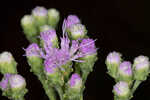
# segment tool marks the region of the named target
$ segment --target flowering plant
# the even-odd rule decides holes
[[[133,65],[128,61],[123,61],[120,53],[114,51],[114,52],[109,53],[106,59],[106,65],[108,70],[108,74],[115,79],[116,83],[116,84],[113,89],[114,96],[114,100],[128,100],[132,98],[133,96],[133,94],[140,84],[142,82],[147,79],[148,74],[149,76],[150,70],[150,63],[148,57],[142,55],[135,58],[134,61]]]
[[[83,93],[85,86],[86,79],[90,72],[92,72],[95,63],[97,59],[97,49],[95,45],[95,40],[92,39],[88,37],[86,28],[81,22],[79,18],[75,15],[70,15],[65,19],[64,19],[62,27],[62,36],[59,38],[56,33],[56,29],[60,18],[59,13],[56,9],[52,8],[47,10],[46,8],[42,7],[37,7],[32,10],[32,14],[30,15],[26,15],[22,18],[21,23],[25,35],[30,42],[31,44],[25,49],[25,55],[31,68],[31,70],[38,78],[41,82],[45,91],[45,92],[48,96],[50,100],[56,100],[56,96],[58,93],[60,100],[83,100]]]

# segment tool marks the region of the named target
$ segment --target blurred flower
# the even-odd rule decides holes
[[[57,9],[52,8],[50,9],[48,9],[48,23],[51,27],[56,28],[57,25],[59,21],[60,17],[59,11],[55,10]]]
[[[47,47],[53,46],[57,46],[58,42],[58,37],[57,39],[56,31],[53,29],[49,29],[51,30],[44,31],[40,33],[40,37],[43,41],[44,43],[44,47],[48,46]],[[46,49],[46,48],[45,47],[45,49]]]
[[[0,72],[3,74],[10,73],[14,74],[17,73],[16,66],[17,64],[12,55],[10,52],[4,51],[6,52],[2,52],[0,55]]]
[[[63,24],[65,24],[66,28],[70,28],[72,26],[76,24],[79,24],[80,23],[80,19],[75,15],[70,15],[66,18],[68,19],[65,19]]]
[[[48,12],[46,8],[38,6],[36,7],[32,10],[33,17],[34,16],[47,16],[47,12]]]
[[[84,39],[81,41],[79,51],[84,55],[90,55],[96,53],[97,50],[95,46],[95,41],[91,39],[87,38],[88,39]]]
[[[126,99],[129,98],[130,90],[128,85],[129,84],[123,81],[118,82],[115,86],[114,85],[113,91],[115,95],[119,98],[126,98]],[[118,99],[120,100],[122,99]]]
[[[109,64],[114,64],[119,65],[121,62],[121,54],[117,52],[114,51],[114,52],[109,53],[107,57],[106,62]]]
[[[30,44],[27,48],[26,50],[25,48],[26,54],[26,56],[29,57],[34,57],[32,56],[36,57],[40,57],[42,53],[41,49],[39,47],[36,43],[34,43]]]
[[[21,76],[21,75],[18,74],[10,76],[9,80],[10,88],[13,89],[21,89],[25,87],[26,85],[25,79]]]
[[[117,76],[118,72],[118,68],[121,62],[121,54],[117,52],[114,51],[114,52],[109,53],[106,59],[106,63],[108,71],[108,74],[114,78],[115,78],[119,77]]]
[[[80,76],[76,73],[72,74],[72,75],[69,81],[70,87],[73,88],[81,89],[82,84],[82,80]]]
[[[134,71],[134,78],[137,80],[146,80],[148,75],[149,75],[150,71],[150,65],[149,58],[145,56],[139,56],[135,58],[134,61],[133,67]]]
[[[119,69],[120,73],[121,73],[128,76],[132,75],[132,71],[131,64],[129,61],[125,61],[121,63]]]
[[[43,7],[38,6],[36,7],[32,10],[32,15],[35,19],[36,21],[36,25],[39,27],[43,25],[47,24],[47,13],[48,13],[47,9]]]

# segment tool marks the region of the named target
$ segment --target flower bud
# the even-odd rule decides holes
[[[134,78],[137,80],[146,80],[148,75],[150,71],[150,65],[149,58],[145,56],[139,56],[135,58],[134,61],[133,69],[134,71]]]
[[[118,70],[118,76],[119,80],[126,81],[131,81],[132,79],[133,74],[132,73],[131,63],[129,61],[125,61],[121,63]]]
[[[74,89],[80,90],[82,86],[82,80],[80,76],[78,74],[74,73],[74,75],[73,73],[69,81],[69,83],[70,87]]]
[[[12,55],[10,52],[4,51],[6,52],[1,53],[0,56],[0,72],[3,74],[9,73],[13,74],[17,73],[16,64],[17,66],[17,64]]]
[[[70,38],[74,40],[81,39],[85,37],[87,33],[86,27],[84,25],[80,24],[76,24],[74,25],[73,25],[67,29],[67,31],[69,35]]]
[[[79,50],[82,54],[87,56],[90,55],[95,54],[97,50],[95,45],[95,41],[92,39],[86,38],[88,39],[84,39],[81,41]]]
[[[20,75],[19,74],[15,74],[15,75],[10,76],[9,81],[10,87],[12,91],[20,90],[25,88],[26,87],[26,83],[24,78]]]
[[[130,89],[128,83],[124,81],[121,81],[117,83],[113,88],[113,93],[114,91],[115,96],[117,99],[115,100],[128,100],[130,96]]]
[[[114,78],[118,78],[117,77],[118,68],[121,62],[121,54],[114,51],[114,52],[109,53],[106,59],[106,63],[108,71],[108,74]]]
[[[4,91],[8,89],[9,87],[8,81],[11,76],[11,74],[5,74],[1,82],[0,83],[0,88]]]
[[[65,21],[64,20],[64,24],[65,24],[67,29],[76,24],[80,24],[81,23],[79,18],[75,15],[69,15]]]
[[[64,83],[64,81],[63,76],[62,76],[60,71],[59,70],[58,66],[51,61],[51,59],[46,59],[44,62],[44,67],[45,65],[44,70],[44,71],[47,76],[49,81],[54,85],[62,86]]]
[[[37,71],[43,68],[42,63],[43,62],[41,58],[40,58],[42,54],[42,52],[38,45],[35,43],[30,44],[25,50],[26,54],[26,55],[28,59],[28,63],[30,64],[32,70],[38,72],[40,71]]]
[[[54,29],[50,26],[48,25],[44,25],[40,27],[40,33],[46,31]]]
[[[41,39],[41,44],[44,43],[44,46],[48,46],[52,45],[53,47],[57,47],[58,45],[58,39],[56,33],[57,32],[53,29],[51,29],[40,33],[40,37],[42,40]]]
[[[75,73],[73,74],[72,75],[66,86],[64,97],[64,98],[68,100],[75,99],[79,100],[80,98],[83,87],[82,83],[83,85],[81,77],[76,73]]]
[[[60,17],[59,11],[55,10],[57,9],[52,8],[48,10],[48,24],[54,28],[56,28],[57,25],[59,21]]]
[[[35,18],[34,20],[33,16],[29,15],[25,15],[21,20],[21,24],[24,32],[27,37],[27,38],[32,37],[34,37],[38,35],[37,32],[37,31],[35,23]]]
[[[97,59],[97,49],[95,45],[95,41],[91,39],[87,38],[88,39],[83,39],[80,44],[79,46],[79,50],[80,54],[81,55],[80,60],[84,62],[82,63],[78,63],[78,65],[83,73],[88,73],[92,71],[93,69],[93,67]]]
[[[35,19],[36,21],[36,25],[39,27],[43,25],[47,24],[47,14],[48,12],[46,8],[37,6],[37,7],[32,10],[32,15]]]

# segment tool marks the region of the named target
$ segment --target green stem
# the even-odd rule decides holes
[[[138,87],[142,81],[138,80],[136,80],[131,91],[132,91],[132,95]]]
[[[23,98],[18,98],[16,99],[12,99],[15,100],[26,100]]]
[[[81,92],[80,100],[83,100],[83,94]]]
[[[55,88],[59,95],[60,99],[61,100],[63,100],[63,90],[61,86],[56,85]]]
[[[47,79],[46,81],[43,75],[38,75],[40,74],[37,75],[42,84],[45,91],[47,95],[50,100],[56,100],[56,97],[54,89],[53,90],[52,86],[49,85]]]
[[[84,83],[85,85],[85,83],[90,72],[88,72],[84,71],[82,74],[83,85]]]

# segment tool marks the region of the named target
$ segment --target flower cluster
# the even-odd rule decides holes
[[[27,92],[25,79],[20,75],[18,74],[17,73],[16,63],[11,53],[9,52],[5,52],[7,51],[3,52],[0,55],[0,71],[3,75],[3,77],[1,81],[0,82],[0,88],[2,91],[4,96],[6,96],[11,99],[18,100],[16,99],[23,100],[24,96],[26,93]]]
[[[57,91],[61,100],[70,100],[75,98],[78,99],[82,98],[82,94],[84,87],[84,83],[87,78],[88,74],[92,71],[94,64],[97,59],[97,49],[95,45],[95,40],[92,39],[87,36],[87,31],[85,27],[81,22],[79,18],[75,15],[70,15],[65,19],[64,19],[62,27],[62,36],[59,38],[56,33],[55,29],[59,19],[59,13],[57,10],[53,9],[46,10],[45,8],[41,7],[36,7],[32,12],[32,18],[37,21],[32,25],[36,27],[36,30],[39,26],[39,32],[40,34],[35,36],[39,37],[37,41],[33,41],[36,37],[31,38],[31,43],[25,50],[25,54],[28,59],[28,62],[31,67],[31,71],[36,75],[37,75],[39,79],[43,85],[43,87],[48,96],[51,100],[56,100],[55,96],[56,94],[52,91]],[[25,20],[27,20],[25,15],[21,21],[22,22],[22,26],[25,32],[27,26],[26,25]],[[26,36],[29,37],[29,31],[27,31]],[[47,24],[48,23],[46,21],[51,22]]]
[[[39,40],[37,36],[39,36],[40,32],[45,31],[51,29],[55,29],[58,23],[60,18],[58,17],[60,17],[59,12],[55,9],[53,8],[47,9],[43,7],[37,6],[37,7],[33,9],[31,14],[29,15],[24,15],[22,19],[21,20],[21,25],[23,29],[24,33],[29,41],[32,42],[36,42],[36,43],[40,42],[37,40]]]
[[[116,84],[114,87],[113,91],[115,96],[115,100],[117,99],[118,100],[131,99],[133,95],[134,91],[135,91],[142,81],[146,80],[148,75],[149,75],[150,71],[150,62],[148,58],[148,57],[142,55],[135,58],[134,61],[133,65],[128,61],[123,61],[120,53],[114,51],[114,52],[109,53],[106,59],[106,63],[108,71],[108,74],[114,78],[117,83]]]

